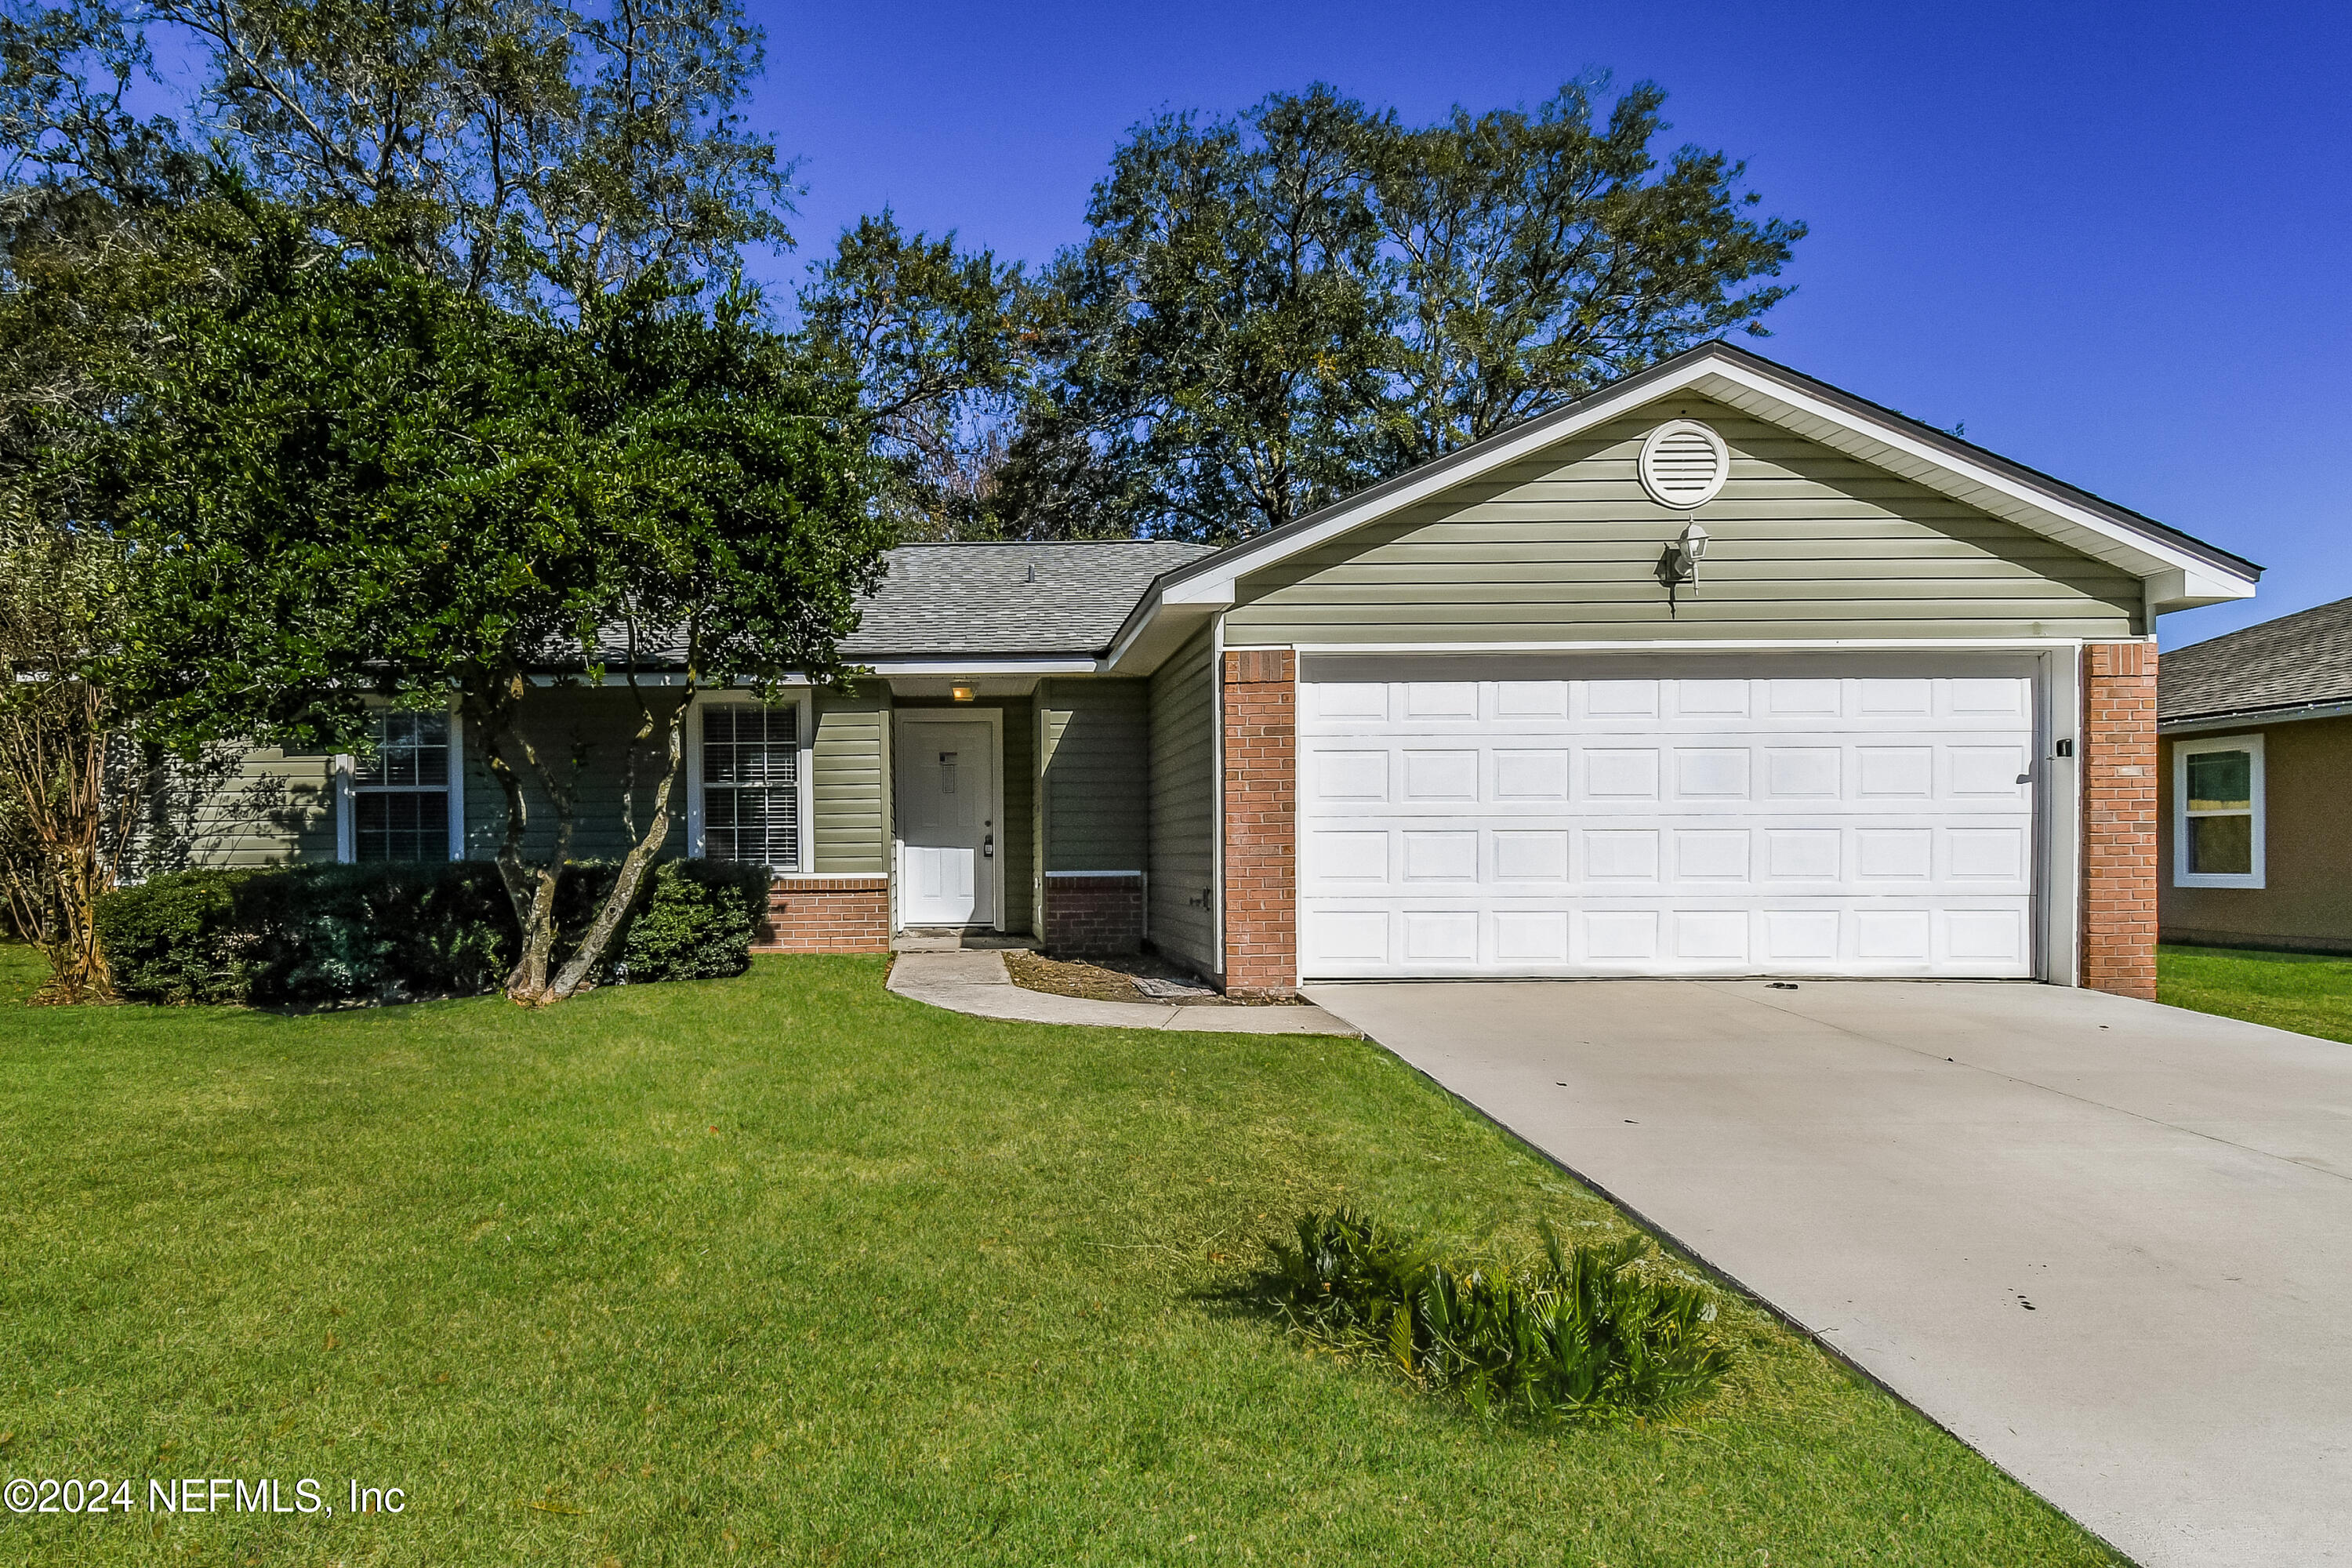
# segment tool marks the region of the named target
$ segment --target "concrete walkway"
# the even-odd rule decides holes
[[[1022,988],[1012,982],[1002,950],[967,948],[944,951],[900,951],[894,959],[888,984],[898,994],[947,1009],[988,1017],[1028,1022],[1191,1032],[1355,1036],[1359,1031],[1317,1006],[1179,1005],[1140,1000],[1131,1003],[1071,997]]]
[[[1567,982],[1315,986],[1314,997],[1801,1322],[2093,1531],[2150,1566],[2352,1563],[2352,1047],[2095,993],[2005,984]]]

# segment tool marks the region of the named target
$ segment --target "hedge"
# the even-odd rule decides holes
[[[519,928],[494,864],[458,862],[435,866],[341,865],[174,873],[109,893],[97,909],[100,939],[118,994],[131,1000],[173,1003],[321,1004],[484,993],[499,987],[520,950]],[[628,917],[599,981],[641,983],[740,973],[764,910],[769,878],[761,868],[699,861],[669,861],[656,867]],[[568,956],[618,872],[610,863],[568,867],[559,886],[557,962]]]

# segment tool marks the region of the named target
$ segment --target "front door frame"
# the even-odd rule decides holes
[[[990,830],[995,840],[994,868],[991,874],[992,904],[987,923],[963,928],[1003,931],[1005,922],[1005,891],[1007,877],[1003,850],[1006,841],[1003,744],[1003,710],[1001,707],[958,706],[946,708],[902,709],[894,710],[893,769],[908,754],[915,740],[907,733],[912,725],[982,722],[988,726],[991,737],[990,753],[994,825]],[[893,899],[893,932],[907,930],[904,872],[905,837],[895,811],[892,825],[892,882],[899,896]],[[894,804],[903,796],[895,776],[891,791]]]

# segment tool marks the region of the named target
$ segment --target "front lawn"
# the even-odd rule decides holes
[[[2158,962],[2158,1000],[2168,1005],[2245,1020],[2325,1038],[2352,1043],[2352,960],[2339,957],[2231,949],[2168,945],[2159,947]]]
[[[746,979],[609,991],[537,1015],[486,999],[297,1017],[221,1010],[23,1008],[33,968],[23,950],[0,949],[10,994],[0,999],[0,1475],[153,1478],[319,1478],[336,1513],[0,1517],[0,1561],[236,1563],[1124,1563],[1162,1561],[1638,1564],[2112,1563],[2107,1552],[1969,1451],[1749,1308],[1731,1311],[1742,1364],[1712,1405],[1666,1422],[1550,1433],[1483,1423],[1458,1405],[1310,1353],[1229,1300],[1269,1235],[1304,1205],[1346,1200],[1455,1238],[1496,1224],[1515,1247],[1547,1215],[1571,1237],[1610,1234],[1621,1217],[1363,1041],[1034,1027],[967,1019],[888,994],[874,959],[762,959]],[[349,1481],[405,1489],[406,1512],[352,1517],[343,1505]]]

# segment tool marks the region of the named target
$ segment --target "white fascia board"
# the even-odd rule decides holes
[[[1897,426],[1862,418],[1736,362],[1698,363],[1688,379],[1687,387],[2056,541],[2145,579],[2153,609],[2164,610],[2253,596],[2254,580],[2121,524],[2034,485],[1927,445]]]
[[[975,656],[957,658],[870,659],[864,667],[881,677],[911,676],[1064,675],[1100,673],[1107,661],[1087,656],[1042,658]]]
[[[2085,641],[2149,641],[2153,638],[2012,637],[1956,638],[1775,638],[1588,639],[1534,641],[1327,643],[1319,642],[1277,645],[1226,644],[1229,649],[1277,646],[1294,648],[1298,657],[1425,654],[1454,656],[1493,654],[1627,652],[1669,654],[1700,654],[1750,651],[2038,651],[2080,647]]]
[[[1380,518],[1409,507],[1560,441],[1635,406],[1672,395],[1705,371],[1704,364],[1692,367],[1690,373],[1600,394],[1556,419],[1535,418],[1468,464],[1433,462],[1420,478],[1341,508],[1309,530],[1238,545],[1210,558],[1214,567],[1166,586],[1160,596],[1162,605],[1196,605],[1220,609],[1232,606],[1238,578],[1282,561]]]
[[[2152,608],[2162,610],[2252,596],[2253,579],[2137,531],[2036,485],[1931,446],[1890,423],[1835,405],[1727,356],[1702,353],[1669,375],[1635,379],[1549,417],[1538,417],[1465,463],[1433,462],[1423,475],[1341,507],[1312,527],[1240,545],[1211,558],[1211,569],[1188,574],[1160,590],[1160,604],[1230,607],[1239,576],[1259,571],[1386,515],[1414,505],[1639,407],[1686,391],[1708,396],[2033,531],[2145,579]]]

